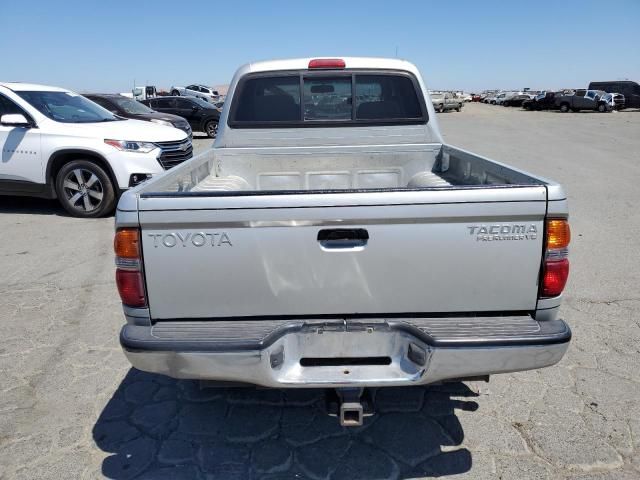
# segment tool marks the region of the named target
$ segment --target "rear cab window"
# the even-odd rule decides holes
[[[343,71],[303,72],[270,72],[266,74],[249,74],[240,81],[232,104],[228,123],[231,128],[267,128],[290,127],[337,126],[408,124],[425,124],[428,120],[424,99],[415,77],[406,72],[363,72]]]

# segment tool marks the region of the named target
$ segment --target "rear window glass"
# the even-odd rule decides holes
[[[276,122],[299,121],[301,116],[300,103],[300,81],[298,76],[288,76],[286,77],[268,77],[249,79],[244,84],[238,104],[238,108],[235,115],[235,120],[241,122]]]
[[[350,76],[331,78],[325,77],[305,78],[303,82],[304,86],[304,120],[351,120],[352,116],[352,81]]]
[[[403,76],[379,75],[356,75],[356,83],[355,87],[356,97],[356,119],[418,119],[422,117],[421,108],[414,85],[410,78]]]
[[[237,127],[312,126],[333,123],[337,125],[396,123],[423,123],[427,120],[422,97],[417,91],[417,83],[407,74],[330,73],[324,74],[301,72],[297,75],[249,77],[240,83],[231,109],[230,126]]]

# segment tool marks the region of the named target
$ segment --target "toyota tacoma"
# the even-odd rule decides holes
[[[127,357],[137,369],[182,378],[245,383],[267,387],[336,389],[341,400],[338,414],[343,425],[359,425],[369,408],[362,400],[364,388],[421,385],[454,380],[487,379],[488,375],[547,367],[560,361],[569,346],[570,328],[557,316],[569,269],[567,254],[570,236],[566,195],[559,184],[444,143],[426,87],[415,65],[396,59],[340,58],[310,58],[251,63],[240,68],[234,76],[220,120],[219,133],[210,150],[124,194],[118,205],[115,229],[116,280],[127,320],[119,339]]]

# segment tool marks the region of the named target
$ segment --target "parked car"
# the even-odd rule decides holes
[[[522,106],[523,102],[527,100],[531,100],[534,96],[529,94],[515,94],[515,95],[505,98],[503,102],[502,101],[503,106],[508,107],[515,107]]]
[[[617,93],[606,93],[602,98],[612,109],[617,110],[621,110],[625,108],[625,99],[624,95]]]
[[[489,91],[485,91],[481,93],[481,96],[480,101],[484,103],[491,103],[491,100],[496,98],[495,97],[501,92],[490,90]]]
[[[507,101],[519,94],[522,92],[517,92],[511,91],[509,92],[503,92],[496,96],[495,104],[498,105],[503,105],[505,101]]]
[[[431,100],[435,110],[441,113],[445,111],[454,110],[460,112],[462,108],[463,104],[463,100],[459,98],[454,94],[449,92],[442,93],[431,93]]]
[[[543,110],[552,109],[556,108],[555,103],[555,98],[558,92],[548,91],[543,91],[537,95],[532,99],[526,100],[522,103],[522,107],[528,110]]]
[[[364,387],[414,386],[545,367],[557,363],[567,351],[571,335],[568,325],[557,317],[568,272],[569,229],[566,195],[560,185],[444,143],[417,67],[403,60],[363,58],[303,59],[250,63],[233,76],[221,121],[225,125],[213,147],[181,168],[122,196],[115,221],[116,279],[127,321],[119,336],[125,354],[136,369],[175,377],[255,384],[275,388],[337,388],[341,425],[361,426],[364,408],[360,398]],[[337,94],[355,108],[335,110],[333,117],[305,106]]]
[[[181,129],[190,136],[192,135],[192,129],[188,122],[183,118],[179,116],[165,113],[156,112],[140,102],[117,94],[84,94],[84,96],[94,102],[113,113],[122,117],[139,120],[144,120],[163,125],[170,126]]]
[[[504,99],[509,93],[507,92],[501,92],[503,93],[496,94],[491,103],[491,104],[496,105],[501,105]]]
[[[172,86],[170,90],[172,96],[190,96],[200,98],[208,102],[213,103],[217,102],[220,98],[218,91],[212,89],[212,88],[202,85],[193,84],[185,87]]]
[[[581,110],[596,110],[602,112],[606,112],[611,111],[611,107],[602,98],[607,92],[596,90],[585,90],[579,89],[572,95],[563,95],[555,97],[555,105],[559,108],[561,112],[565,113],[570,111],[577,112]]]
[[[484,102],[488,104],[495,105],[496,105],[498,97],[503,98],[507,94],[503,92],[496,92],[492,94],[491,94],[485,98]]]
[[[589,85],[589,89],[600,90],[610,93],[618,93],[623,95],[625,99],[625,108],[640,108],[640,85],[636,82],[626,80],[628,81],[605,81],[591,82]]]
[[[481,94],[472,94],[472,102],[481,102],[483,99],[483,95]]]
[[[156,111],[176,115],[182,117],[188,121],[191,127],[194,132],[205,132],[211,139],[216,137],[221,110],[214,105],[196,97],[180,97],[166,96],[143,101],[143,103]]]
[[[71,215],[81,217],[97,217],[110,214],[121,192],[192,157],[192,142],[185,132],[173,127],[119,117],[84,97],[66,89],[22,83],[0,83],[0,146],[2,157],[0,164],[0,194],[36,196],[58,200]]]

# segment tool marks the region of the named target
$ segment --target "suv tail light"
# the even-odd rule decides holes
[[[568,278],[569,272],[568,247],[570,242],[570,228],[567,219],[550,219],[546,221],[545,238],[545,253],[540,297],[554,297],[560,295],[564,289]]]
[[[130,307],[145,307],[147,303],[142,272],[142,260],[140,244],[140,233],[138,229],[134,228],[124,228],[116,231],[114,242],[114,249],[116,257],[115,261],[116,265],[116,283],[123,304]]]

